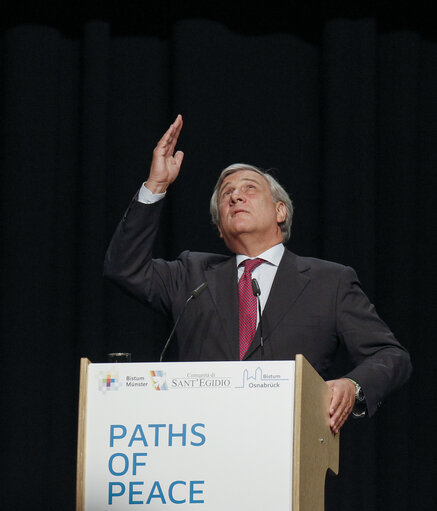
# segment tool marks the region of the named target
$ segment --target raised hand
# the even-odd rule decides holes
[[[178,176],[184,155],[183,151],[178,151],[174,153],[175,149],[183,124],[182,116],[179,114],[163,136],[157,144],[153,152],[153,157],[149,177],[146,183],[146,187],[153,193],[163,193],[168,187]]]

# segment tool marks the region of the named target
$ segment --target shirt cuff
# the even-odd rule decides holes
[[[166,192],[155,194],[153,194],[150,190],[146,188],[145,184],[144,182],[140,188],[137,199],[137,201],[146,204],[152,204],[157,202],[166,196]]]

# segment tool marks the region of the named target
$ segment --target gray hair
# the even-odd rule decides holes
[[[229,166],[222,171],[215,186],[210,202],[210,212],[213,223],[218,226],[220,220],[219,215],[219,191],[224,180],[228,176],[240,170],[249,170],[258,173],[266,179],[269,185],[274,203],[283,202],[286,208],[286,221],[279,223],[283,237],[283,243],[287,242],[290,237],[291,228],[293,213],[293,204],[288,194],[275,178],[270,174],[257,167],[242,163],[237,163]]]

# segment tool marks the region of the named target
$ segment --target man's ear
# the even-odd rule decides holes
[[[217,224],[217,230],[218,228],[220,238],[224,238],[223,237],[222,231],[219,224]]]
[[[277,224],[282,223],[286,220],[286,216],[287,212],[286,211],[286,207],[284,203],[282,202],[277,202],[276,205],[276,210],[277,220]]]

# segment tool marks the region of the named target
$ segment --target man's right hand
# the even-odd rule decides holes
[[[145,185],[154,194],[165,192],[168,187],[178,176],[184,155],[183,151],[178,151],[174,154],[176,144],[183,125],[183,120],[180,113],[157,144],[153,152],[153,157],[149,177]]]

